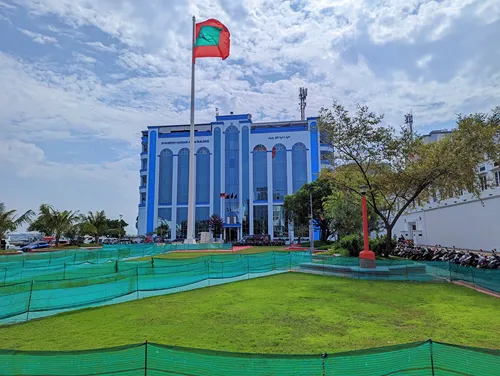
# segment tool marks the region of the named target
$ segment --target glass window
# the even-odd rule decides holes
[[[220,216],[220,204],[221,182],[221,132],[220,128],[215,128],[214,133],[214,180],[213,203],[213,208],[212,212]]]
[[[288,235],[288,227],[285,221],[285,219],[284,210],[282,205],[274,205],[273,208],[273,231],[274,237],[287,237]]]
[[[268,234],[268,206],[266,205],[258,205],[253,207],[254,213],[254,217],[253,219],[254,223],[254,234]]]
[[[146,186],[147,182],[147,176],[143,175],[142,177],[141,175],[141,186]]]
[[[243,213],[241,214],[242,234],[245,235],[249,235],[249,201],[250,197],[249,168],[249,160],[250,156],[249,147],[249,129],[246,125],[242,129],[242,172],[242,203]]]
[[[142,151],[143,153],[147,153],[148,151],[148,146],[147,142],[143,142],[142,145]]]
[[[165,149],[160,153],[159,164],[159,180],[158,184],[159,194],[159,205],[168,205],[172,204],[173,175],[173,152],[169,149]]]
[[[147,168],[147,161],[146,159],[142,159],[141,162],[141,169],[143,170]]]
[[[177,189],[177,204],[185,205],[188,204],[189,178],[189,149],[184,148],[179,151],[178,158],[178,166]]]
[[[225,191],[226,195],[225,204],[226,217],[229,212],[234,212],[238,214],[239,210],[239,200],[238,196],[239,192],[239,130],[234,126],[229,126],[225,132]]]
[[[187,236],[187,219],[188,209],[187,207],[183,207],[181,208],[177,208],[176,229],[176,237],[185,239]]]
[[[303,185],[307,183],[307,151],[305,145],[302,143],[295,143],[292,148],[292,182],[293,180],[292,193],[297,192]]]
[[[273,192],[273,201],[282,201],[287,193],[287,153],[286,148],[283,144],[278,144],[273,147],[272,152],[272,163],[273,185],[272,184]]]
[[[210,199],[210,153],[208,149],[203,147],[197,151],[196,158],[196,204],[208,204]]]
[[[498,172],[495,172],[495,180],[497,188],[499,185],[500,187],[500,171],[496,171]]]
[[[267,201],[268,199],[267,191],[268,187],[267,176],[267,149],[262,145],[256,145],[253,150],[253,179],[254,201]]]
[[[173,227],[172,224],[171,219],[172,209],[170,208],[159,208],[158,211],[158,226],[156,227],[162,227],[162,225],[167,225],[168,227],[168,231],[164,228],[156,232],[162,232],[159,235],[166,237],[170,237],[171,232]]]
[[[209,232],[209,228],[208,221],[210,214],[209,215],[210,208],[208,207],[196,207],[195,210],[195,237],[199,236],[201,232]]]
[[[144,204],[146,203],[146,193],[142,192],[144,193],[141,193],[140,198],[141,198],[141,202],[139,203]]]

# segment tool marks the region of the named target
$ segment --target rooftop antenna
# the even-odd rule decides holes
[[[217,108],[215,109],[216,113],[216,116],[219,116],[219,108]]]
[[[411,112],[405,115],[405,123],[409,128],[410,133],[412,138],[413,138],[413,117],[412,110]]]
[[[303,87],[300,87],[299,92],[300,105],[301,115],[301,120],[305,120],[305,112],[306,104],[307,92],[307,88]]]

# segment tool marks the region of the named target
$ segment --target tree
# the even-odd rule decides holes
[[[222,218],[216,214],[214,214],[208,219],[208,223],[209,227],[213,234],[214,238],[217,238],[221,236],[222,230],[224,226],[224,222],[223,218]]]
[[[332,193],[333,186],[329,180],[320,178],[313,182],[306,184],[293,195],[285,196],[284,205],[285,214],[288,220],[292,220],[295,226],[308,224],[310,216],[310,193],[312,193],[313,211],[313,222],[316,227],[320,229],[321,233],[321,240],[326,242],[331,234],[331,226],[332,218],[328,216],[325,206],[326,200]]]
[[[125,229],[128,225],[129,224],[122,219],[121,220],[117,219],[106,219],[106,230],[105,230],[103,235],[111,236],[116,237],[121,237],[125,236]]]
[[[328,217],[332,218],[331,224],[330,224],[332,232],[336,234],[339,240],[345,236],[353,234],[361,234],[363,230],[361,204],[359,198],[338,190],[334,190],[334,193],[326,199],[325,208]],[[380,220],[371,207],[368,207],[368,216],[369,222],[368,226],[370,232],[378,231],[380,227]]]
[[[24,223],[29,223],[34,214],[34,211],[29,210],[22,214],[16,217],[16,210],[7,211],[4,203],[0,201],[0,240],[4,239],[8,231],[14,231]]]
[[[165,237],[169,233],[170,229],[168,222],[162,220],[159,225],[156,229],[156,234],[161,237]]]
[[[55,236],[55,245],[58,246],[61,236],[72,233],[74,224],[81,218],[77,211],[70,211],[66,210],[62,211],[58,211],[52,206],[45,204],[41,204],[39,211],[39,217],[32,223],[28,229],[30,231],[37,231],[42,232],[46,235],[51,235]]]
[[[367,106],[358,105],[352,115],[340,103],[334,101],[332,109],[321,109],[319,122],[322,142],[334,148],[335,152],[334,157],[335,169],[325,173],[325,178],[330,180],[337,188],[361,197],[360,185],[367,186],[367,203],[380,218],[387,232],[385,253],[387,257],[391,247],[392,229],[400,217],[417,198],[426,201],[431,197],[439,197],[443,199],[455,196],[461,189],[479,195],[479,180],[477,172],[477,165],[487,159],[499,160],[499,145],[494,141],[500,138],[500,107],[494,110],[491,115],[477,114],[458,117],[457,128],[441,141],[427,144],[406,129],[397,132],[394,128],[381,126],[383,117],[369,111]]]
[[[87,234],[94,236],[94,242],[97,244],[99,241],[99,236],[104,236],[108,227],[108,220],[105,214],[104,210],[100,211],[93,212],[89,211],[88,214],[83,216],[83,221],[86,223],[85,228]]]

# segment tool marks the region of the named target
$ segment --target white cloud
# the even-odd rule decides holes
[[[33,42],[40,44],[55,44],[59,41],[56,38],[31,31],[24,29],[17,28],[23,34],[31,38]]]
[[[111,46],[107,46],[102,43],[98,41],[93,41],[95,42],[86,42],[85,44],[99,51],[108,52],[116,52],[116,48],[112,45]]]
[[[417,61],[416,65],[420,68],[424,68],[428,66],[428,64],[432,61],[433,57],[433,56],[429,54],[424,56],[418,60]]]
[[[7,9],[13,10],[17,8],[16,7],[10,4],[6,3],[2,1],[0,1],[0,7]]]
[[[88,64],[93,64],[97,61],[95,58],[78,53],[74,53],[75,60],[78,62],[80,62]]]

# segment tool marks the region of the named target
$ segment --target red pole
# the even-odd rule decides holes
[[[364,242],[364,251],[369,251],[369,240],[368,223],[367,204],[366,200],[366,196],[362,195],[362,216],[363,222]]]

